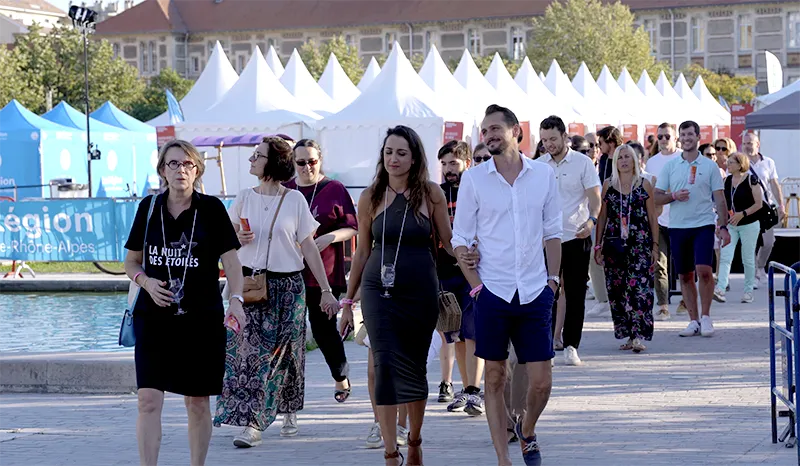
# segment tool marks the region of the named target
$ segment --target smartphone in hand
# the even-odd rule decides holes
[[[352,325],[348,325],[342,335],[342,342],[346,341],[349,336],[353,333],[354,329]]]

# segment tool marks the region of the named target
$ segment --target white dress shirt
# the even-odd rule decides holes
[[[476,237],[480,260],[477,270],[484,285],[489,291],[507,302],[511,302],[518,291],[520,304],[531,303],[547,285],[547,271],[544,258],[543,241],[556,238],[560,239],[562,234],[562,211],[558,187],[553,170],[547,165],[521,157],[524,166],[511,186],[497,170],[494,159],[468,170],[462,176],[453,230],[452,247],[470,246]]]
[[[576,151],[569,149],[566,155],[559,163],[555,162],[549,153],[544,155],[538,160],[549,165],[554,170],[562,203],[563,213],[563,230],[562,243],[575,239],[578,229],[588,220],[590,215],[586,190],[600,186],[600,179],[592,161],[585,155]]]
[[[767,195],[767,199],[765,199],[769,204],[776,205],[781,203],[776,201],[770,183],[773,180],[779,180],[779,179],[774,160],[768,157],[758,154],[757,162],[753,163],[751,159],[750,168],[756,173],[766,189]]]

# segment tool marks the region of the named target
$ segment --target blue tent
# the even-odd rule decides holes
[[[137,138],[134,133],[90,118],[90,128],[92,141],[102,154],[101,160],[92,162],[92,196],[98,196],[98,192],[106,197],[128,197],[134,178],[134,143]],[[41,116],[46,119],[84,132],[83,139],[85,142],[86,118],[84,114],[62,101],[50,111]]]
[[[17,100],[13,100],[0,111],[0,188],[9,188],[15,186],[37,185],[46,184],[56,178],[72,178],[74,183],[86,183],[88,177],[86,167],[86,148],[79,132],[38,116],[26,109]],[[49,187],[17,189],[17,199],[49,197],[50,192]],[[0,189],[0,196],[14,196],[14,191],[9,189]]]
[[[134,147],[135,155],[134,160],[134,176],[131,188],[133,192],[137,192],[145,197],[148,183],[158,186],[158,178],[155,166],[158,152],[156,130],[153,126],[143,123],[122,111],[109,101],[108,101],[98,109],[91,113],[91,117],[107,124],[133,132],[136,136]]]

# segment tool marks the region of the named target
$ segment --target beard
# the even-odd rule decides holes
[[[509,145],[510,144],[506,141],[501,141],[494,150],[492,148],[487,146],[489,153],[493,156],[495,156],[503,154],[507,149]]]
[[[445,182],[450,184],[453,185],[458,185],[460,182],[462,175],[461,171],[460,173],[445,173],[444,176]]]

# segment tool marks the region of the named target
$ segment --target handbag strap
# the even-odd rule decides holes
[[[144,263],[147,254],[146,243],[150,220],[153,212],[155,203],[156,195],[153,195],[149,206],[145,229],[142,253],[143,251],[143,261]],[[132,315],[134,314],[135,304],[135,299],[134,301],[134,305],[131,306],[130,313]]]
[[[275,212],[275,214],[271,224],[268,236],[268,244],[267,248],[266,257],[265,270],[269,270],[268,266],[269,262],[269,257],[273,235],[274,227],[283,202],[285,197],[289,189],[283,188],[284,189]]]

